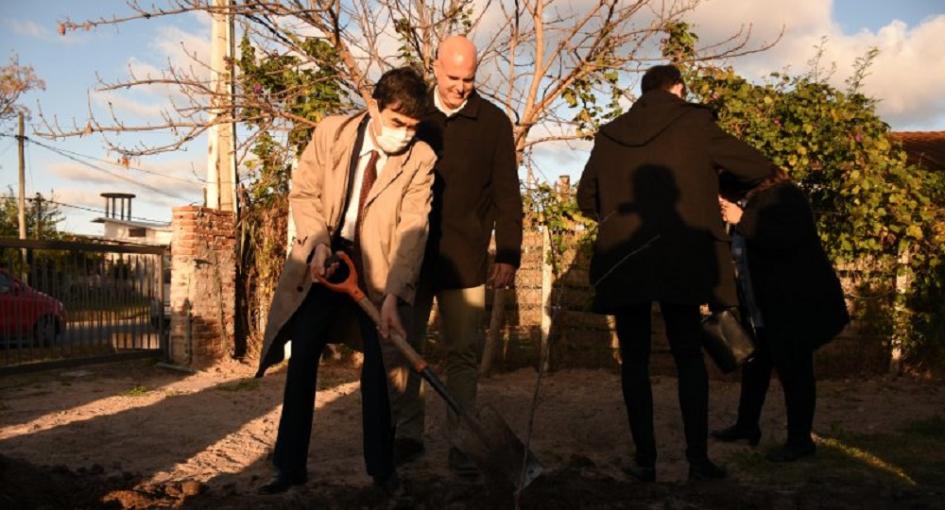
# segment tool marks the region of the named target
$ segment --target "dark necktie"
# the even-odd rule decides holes
[[[364,171],[359,197],[358,211],[355,228],[354,239],[357,243],[361,224],[363,220],[364,209],[370,191],[377,178],[377,170],[376,166],[379,155],[378,151],[371,151],[368,162]]]

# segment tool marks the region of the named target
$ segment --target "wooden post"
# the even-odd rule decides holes
[[[36,218],[35,231],[34,235],[36,240],[42,239],[43,216],[43,207],[42,196],[40,193],[36,193],[36,196],[34,200],[34,206],[35,214]]]
[[[553,268],[551,262],[552,243],[550,230],[545,226],[542,233],[541,278],[541,295],[540,352],[539,359],[540,365],[539,369],[545,371],[549,369],[549,340],[552,324],[552,305],[551,300],[554,282]]]
[[[25,138],[24,115],[21,111],[18,116],[18,135],[17,137],[18,147],[18,219],[19,239],[26,240],[25,194],[25,161],[24,148]],[[24,247],[21,252],[23,267],[21,277],[25,278],[27,255],[27,251]]]

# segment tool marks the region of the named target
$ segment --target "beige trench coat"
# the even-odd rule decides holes
[[[352,116],[330,116],[319,123],[293,174],[289,200],[297,233],[279,280],[268,316],[257,378],[269,367],[283,360],[283,345],[288,339],[285,326],[307,295],[311,285],[308,261],[318,243],[330,244],[332,233],[341,226],[350,162],[359,124],[367,113]],[[428,219],[431,203],[435,154],[426,143],[416,141],[403,153],[389,157],[367,197],[359,234],[367,295],[378,305],[391,293],[407,303],[412,303],[428,232]],[[341,341],[359,333],[354,315],[339,318],[333,326],[333,339]]]

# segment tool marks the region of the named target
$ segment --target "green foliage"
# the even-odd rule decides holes
[[[888,300],[890,306],[908,304],[907,316],[897,318],[898,325],[912,329],[902,340],[908,354],[928,349],[931,342],[941,342],[942,332],[928,329],[943,312],[941,301],[934,301],[933,296],[941,296],[945,279],[941,270],[945,255],[945,236],[939,226],[945,210],[945,177],[908,163],[903,149],[890,138],[890,128],[875,112],[876,100],[867,97],[859,90],[877,51],[873,49],[858,61],[844,91],[827,84],[817,61],[810,73],[796,76],[773,72],[762,84],[751,83],[729,68],[691,67],[685,69],[688,88],[697,100],[717,112],[719,126],[761,151],[807,191],[818,218],[818,228],[828,255],[839,265],[871,264],[874,277],[890,282],[897,271],[913,282],[910,293]],[[675,26],[663,48],[669,58],[689,54],[696,37]]]
[[[244,164],[250,173],[249,186],[241,196],[239,228],[238,312],[241,335],[245,337],[246,355],[258,354],[263,332],[259,328],[264,322],[260,316],[265,314],[286,256],[286,236],[288,213],[288,196],[292,159],[304,149],[316,124],[327,115],[345,110],[349,105],[345,90],[338,79],[340,60],[333,46],[320,38],[301,38],[293,34],[286,34],[304,53],[304,58],[295,55],[261,54],[245,36],[241,42],[240,85],[243,94],[253,99],[241,114],[243,118],[251,119],[250,126],[257,130],[251,152],[255,157]],[[276,112],[290,121],[276,123]],[[283,137],[277,135],[283,128],[286,133]]]
[[[38,193],[33,197],[27,197],[25,212],[27,239],[57,239],[62,236],[58,231],[58,224],[64,219],[58,205],[50,202]],[[14,195],[12,188],[8,188],[6,196],[0,197],[0,237],[18,237],[19,233],[18,212],[17,200]]]
[[[661,51],[662,55],[670,59],[672,63],[679,65],[692,61],[696,55],[695,46],[698,41],[698,36],[692,31],[692,27],[687,23],[680,21],[674,21],[667,24],[663,29],[667,36],[661,40]]]
[[[551,244],[547,261],[552,267],[553,274],[558,277],[563,273],[561,265],[565,253],[573,248],[588,250],[596,235],[597,224],[582,215],[577,205],[575,197],[570,192],[564,193],[545,183],[541,183],[524,193],[523,201],[527,222],[531,228],[539,227],[547,230]],[[579,232],[576,239],[575,232]]]
[[[60,239],[64,236],[58,229],[58,225],[64,219],[59,206],[46,200],[41,194],[37,193],[33,198],[27,197],[25,213],[27,239]],[[18,201],[10,187],[5,195],[0,197],[0,237],[18,238],[19,234],[18,209]],[[19,249],[0,249],[0,267],[8,268],[18,274],[25,272],[24,262]]]
[[[252,104],[244,109],[243,118],[254,119],[251,123],[259,127],[267,126],[274,111],[283,112],[295,117],[288,135],[289,146],[301,152],[310,137],[313,126],[327,114],[339,111],[347,104],[338,78],[341,62],[334,47],[324,40],[317,38],[300,38],[292,34],[286,34],[305,52],[306,60],[294,55],[265,55],[260,58],[246,35],[240,43],[241,57],[238,63],[240,71],[240,82],[243,93],[252,100]]]

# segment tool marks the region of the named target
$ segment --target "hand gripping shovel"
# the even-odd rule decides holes
[[[542,468],[531,451],[525,456],[525,447],[500,415],[491,407],[485,406],[480,409],[477,417],[472,416],[459,406],[440,379],[432,372],[425,361],[399,333],[391,331],[389,339],[404,356],[414,370],[427,381],[446,402],[449,407],[459,418],[456,436],[456,447],[471,458],[489,480],[513,486],[520,491],[541,474]],[[379,311],[357,285],[358,275],[350,258],[344,252],[337,255],[342,264],[334,279],[343,278],[342,282],[333,282],[313,272],[313,278],[331,290],[348,294],[367,314],[378,325],[381,321]],[[523,461],[527,464],[523,471]]]

